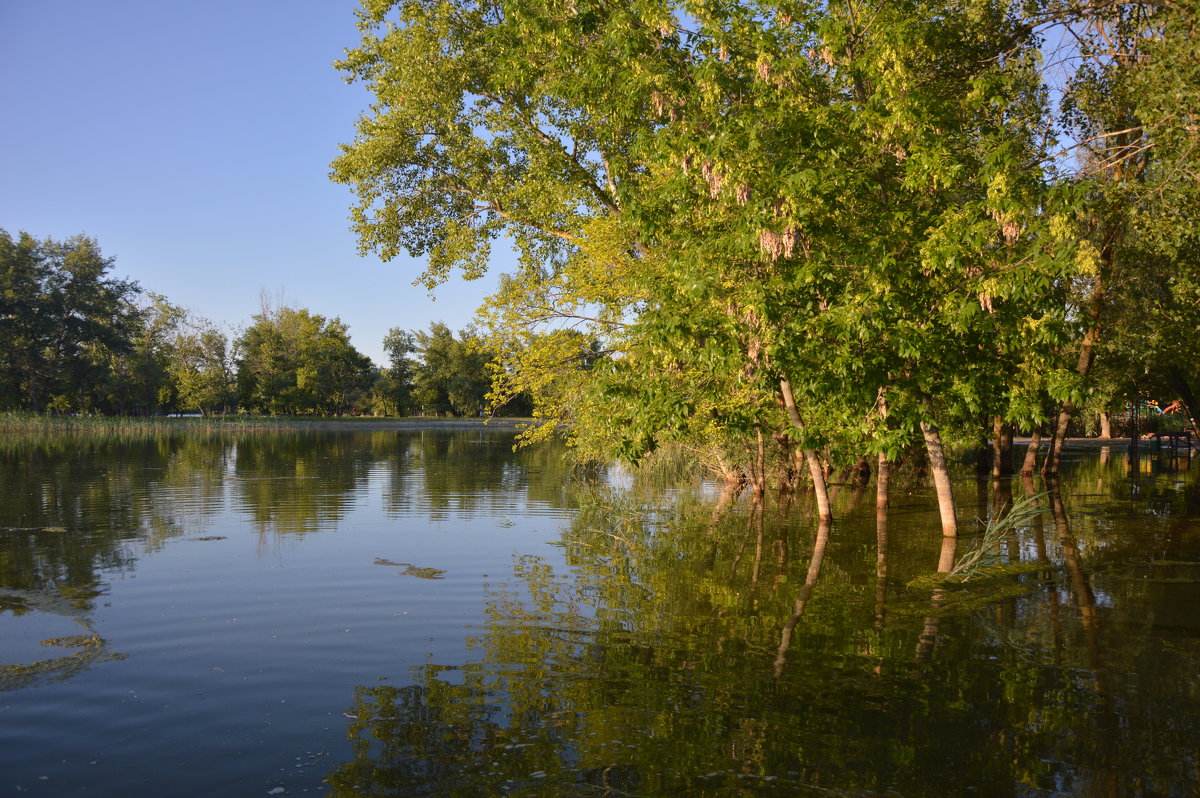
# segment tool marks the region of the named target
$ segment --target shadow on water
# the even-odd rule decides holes
[[[593,491],[581,497],[579,513],[560,538],[565,566],[532,555],[516,558],[509,587],[488,589],[488,618],[470,641],[474,656],[465,662],[416,668],[410,685],[361,685],[346,713],[355,755],[327,775],[332,795],[832,795],[1191,796],[1200,780],[1195,740],[1200,739],[1200,623],[1194,614],[1200,581],[1200,529],[1195,475],[1185,468],[1149,469],[1111,455],[1074,457],[1060,485],[1019,478],[981,485],[973,511],[981,521],[957,541],[941,538],[935,508],[921,495],[896,490],[889,508],[860,508],[858,497],[844,490],[834,526],[814,526],[811,513],[742,499],[656,501],[652,490]],[[948,574],[968,557],[978,564],[967,576]]]

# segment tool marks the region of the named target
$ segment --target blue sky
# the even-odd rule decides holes
[[[382,363],[382,340],[388,328],[420,329],[439,319],[460,330],[492,287],[492,279],[446,284],[430,299],[425,289],[411,285],[424,264],[404,257],[385,263],[372,256],[360,258],[347,219],[352,197],[347,188],[328,182],[328,165],[342,143],[352,140],[355,120],[370,101],[362,87],[347,85],[331,63],[358,42],[353,0],[208,0],[202,3],[143,0],[0,0],[0,229],[60,239],[82,232],[98,240],[105,254],[116,258],[115,273],[225,326],[243,325],[258,311],[261,293],[348,323],[355,347]]]

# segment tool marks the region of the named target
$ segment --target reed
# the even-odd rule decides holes
[[[0,412],[0,434],[64,434],[77,433],[154,434],[188,432],[213,432],[246,431],[256,429],[279,429],[295,425],[298,421],[290,419],[278,419],[248,416],[202,417],[187,418],[83,415],[51,415],[17,411]]]
[[[1041,512],[1039,501],[1045,497],[1044,493],[1024,497],[1014,502],[1007,512],[989,519],[977,542],[963,554],[945,578],[949,581],[965,582],[985,574],[994,575],[998,572],[1019,572],[1027,569],[1003,562],[1000,545],[1006,537],[1021,528],[1027,527]]]

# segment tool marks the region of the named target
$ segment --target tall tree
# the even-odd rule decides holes
[[[415,351],[420,355],[420,362],[414,368],[412,400],[425,412],[471,416],[479,415],[487,406],[487,396],[491,382],[488,366],[493,357],[483,346],[475,332],[470,329],[460,332],[458,337],[442,322],[433,323],[428,332],[419,331],[414,334]]]
[[[339,414],[349,412],[363,402],[373,380],[373,367],[369,359],[354,348],[349,340],[347,326],[337,318],[328,320],[305,309],[295,309],[285,306],[275,309],[265,305],[262,311],[253,317],[254,323],[240,336],[237,381],[242,405],[255,412],[274,414]]]
[[[168,368],[178,399],[179,408],[199,410],[205,417],[218,410],[226,410],[232,406],[234,396],[235,374],[228,337],[207,320],[199,318],[190,318],[176,337]]]
[[[1194,271],[1183,240],[1196,221],[1196,179],[1200,171],[1200,135],[1192,109],[1200,98],[1200,37],[1194,8],[1183,2],[1047,3],[1046,15],[1069,45],[1061,58],[1075,67],[1064,88],[1063,122],[1076,140],[1070,154],[1071,177],[1086,194],[1086,212],[1081,221],[1085,245],[1067,311],[1079,331],[1055,398],[1061,402],[1044,471],[1056,476],[1061,448],[1070,423],[1090,394],[1099,391],[1093,367],[1106,348],[1111,358],[1124,345],[1109,346],[1104,337],[1122,326],[1136,339],[1143,320],[1129,312],[1144,307],[1141,297],[1156,294],[1154,272],[1185,275]],[[1115,361],[1106,371],[1131,371],[1138,364]],[[1176,386],[1181,395],[1187,386]]]
[[[374,389],[376,408],[386,415],[404,415],[413,411],[413,380],[417,363],[411,356],[416,350],[416,341],[413,333],[397,328],[391,328],[383,340],[384,348],[388,361],[375,383]]]
[[[432,257],[428,279],[439,279],[455,261],[473,272],[492,237],[509,232],[522,250],[522,270],[507,279],[491,310],[501,332],[520,339],[536,324],[580,324],[616,357],[593,377],[630,448],[680,436],[744,436],[790,428],[817,483],[822,480],[815,453],[849,419],[859,448],[866,429],[883,436],[866,446],[896,448],[896,430],[912,435],[921,420],[936,441],[932,398],[943,399],[944,356],[965,331],[982,341],[989,302],[1019,280],[987,255],[1020,228],[1017,197],[1038,187],[1019,176],[1039,100],[1029,83],[1028,37],[1002,7],[913,3],[842,10],[749,3],[720,8],[704,4],[644,3],[634,8],[558,3],[468,5],[372,4],[363,16],[366,39],[343,65],[373,89],[380,100],[334,168],[334,178],[354,185],[361,198],[355,221],[364,245],[389,256],[401,247]],[[890,428],[871,415],[888,381],[898,381]],[[974,243],[974,253],[951,247],[965,231]],[[988,105],[1007,90],[1013,98],[989,113]],[[611,432],[585,422],[575,434]],[[971,400],[977,378],[957,390]]]
[[[426,282],[438,282],[457,266],[470,278],[484,268],[491,240],[507,235],[517,246],[521,262],[486,308],[492,343],[505,361],[530,371],[509,383],[552,387],[576,354],[546,332],[577,331],[606,354],[567,403],[545,390],[541,410],[570,422],[572,436],[633,457],[665,441],[702,444],[735,459],[731,472],[762,472],[768,443],[809,471],[819,496],[828,467],[870,453],[893,456],[916,440],[926,445],[949,535],[957,529],[944,448],[947,440],[975,439],[995,420],[1028,428],[1046,420],[1047,397],[1077,404],[1087,370],[1065,362],[1064,351],[1092,360],[1098,328],[1094,311],[1108,290],[1106,246],[1093,225],[1104,191],[1060,168],[1039,26],[1106,14],[1129,22],[1150,49],[1153,14],[1124,3],[1037,6],[987,0],[821,3],[747,2],[720,5],[652,0],[624,6],[589,2],[399,2],[368,2],[361,14],[364,41],[341,65],[377,96],[355,140],[333,164],[333,177],[356,190],[355,226],[364,249],[429,256]],[[1129,168],[1140,158],[1139,130],[1116,129],[1119,114],[1082,140],[1118,149],[1096,165]],[[1107,119],[1103,87],[1119,73],[1083,71],[1067,94],[1082,119]],[[1182,140],[1195,123],[1164,118],[1160,126]],[[1145,90],[1148,96],[1166,97],[1164,81]],[[1128,80],[1149,74],[1141,59]],[[1169,58],[1191,64],[1180,45]]]
[[[184,309],[171,303],[162,295],[148,293],[146,302],[138,306],[129,350],[110,358],[109,392],[113,409],[120,414],[150,415],[166,409],[176,409],[178,396],[177,387],[171,379],[170,368],[181,327],[185,323],[188,314]]]
[[[109,277],[115,261],[103,255],[97,241],[80,235],[59,243],[49,239],[39,242],[25,232],[15,238],[0,229],[0,352],[4,352],[0,368],[0,394],[9,405],[37,411],[49,408],[60,410],[104,409],[105,398],[96,387],[106,385],[112,355],[130,351],[138,314],[133,303],[140,290],[135,282]]]

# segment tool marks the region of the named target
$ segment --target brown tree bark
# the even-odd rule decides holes
[[[1012,457],[1013,429],[1011,425],[1004,423],[1001,417],[996,416],[993,423],[993,453],[991,474],[995,478],[1012,475],[1013,471]]]
[[[1041,442],[1041,430],[1035,429],[1032,433],[1031,437],[1020,472],[1024,476],[1030,476],[1035,472],[1037,464],[1037,458]]]
[[[876,516],[877,550],[876,575],[876,588],[874,612],[875,616],[875,630],[883,631],[886,618],[886,605],[888,578],[888,512],[886,507],[877,507]]]
[[[885,454],[881,452],[878,457],[876,483],[876,506],[877,510],[886,510],[889,506],[890,463]]]
[[[890,465],[885,454],[881,452],[878,456],[876,490],[876,512],[877,556],[875,610],[875,629],[882,632],[885,624],[888,575],[887,553],[888,547],[888,520]]]
[[[933,422],[922,420],[921,427],[926,446],[931,472],[938,501],[939,511],[943,535],[947,537],[956,537],[957,533],[956,511],[949,473],[938,428]]]
[[[832,519],[831,509],[825,473],[818,456],[814,450],[806,448],[802,451],[813,482],[819,519],[823,523],[829,523]],[[794,427],[802,433],[806,430],[796,405],[794,395],[789,381],[785,379],[780,382],[781,394],[790,419]]]
[[[765,447],[763,434],[761,428],[756,428],[757,444],[757,455],[755,465],[754,484],[753,488],[755,495],[761,499],[765,494],[766,487],[765,456]]]

